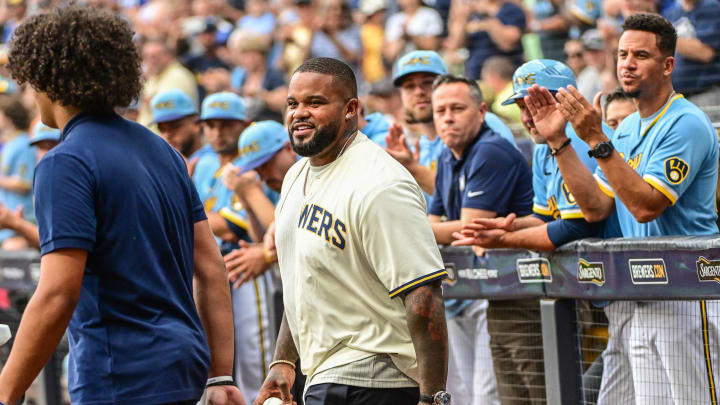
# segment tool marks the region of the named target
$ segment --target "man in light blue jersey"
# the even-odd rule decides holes
[[[563,176],[588,222],[602,220],[616,211],[623,237],[642,237],[668,235],[710,235],[718,233],[713,191],[716,184],[718,172],[718,141],[707,115],[674,91],[671,83],[677,35],[672,25],[662,17],[650,14],[635,14],[625,21],[619,42],[617,74],[624,91],[632,97],[638,109],[619,125],[612,140],[602,132],[600,116],[572,85],[558,91],[557,102],[546,89],[533,86],[525,99],[536,126],[550,147],[557,148],[568,139],[556,124],[565,119],[569,120],[598,163],[594,176],[581,162],[570,146],[568,152],[555,156]],[[634,402],[638,404],[713,404],[717,402],[716,382],[711,367],[712,358],[717,359],[711,339],[717,339],[717,326],[707,312],[716,312],[716,304],[704,301],[668,301],[662,302],[639,302],[635,305],[629,339],[629,358],[634,390]],[[668,263],[666,270],[668,277],[681,270]],[[605,403],[601,392],[599,403]]]
[[[15,210],[21,207],[25,219],[34,220],[34,215],[32,197],[32,184],[36,159],[35,153],[30,144],[28,132],[30,117],[28,112],[18,99],[10,96],[3,96],[0,100],[0,127],[2,127],[5,142],[0,157],[0,202],[10,209]],[[3,249],[10,250],[22,249],[28,247],[25,239],[8,229],[0,230],[0,240]]]
[[[203,144],[200,124],[198,120],[198,113],[195,104],[189,96],[179,89],[173,89],[156,94],[151,100],[150,107],[153,117],[153,124],[157,125],[160,135],[172,146],[177,150],[192,164],[200,157],[205,154],[212,154],[213,150],[210,145]]]
[[[409,170],[423,190],[428,206],[434,193],[435,176],[437,165],[437,160],[441,153],[446,147],[438,136],[433,121],[431,100],[432,84],[436,77],[448,73],[446,65],[440,56],[434,51],[413,51],[400,58],[395,65],[393,80],[393,84],[400,89],[403,106],[408,123],[417,124],[425,133],[417,139],[410,145],[402,127],[396,123],[390,127],[386,141],[386,150]],[[515,145],[514,137],[508,127],[493,113],[485,112],[485,121],[490,128],[513,145]],[[483,103],[483,110],[487,112],[487,106]]]
[[[556,148],[549,147],[534,125],[533,119],[523,99],[532,85],[539,83],[553,93],[569,85],[576,85],[575,77],[571,69],[563,63],[552,60],[541,59],[528,62],[517,69],[513,76],[514,94],[504,104],[517,103],[521,110],[523,123],[536,144],[532,163],[534,196],[533,205],[533,214],[517,218],[515,214],[498,218],[480,218],[465,226],[462,232],[454,235],[458,239],[452,245],[473,245],[485,248],[516,248],[548,251],[574,240],[590,237],[609,237],[620,236],[616,218],[611,218],[607,221],[592,223],[586,221],[572,194],[565,183],[556,161],[556,156],[566,152],[571,141],[581,151],[580,156],[583,165],[593,171],[598,164],[587,155],[588,148],[580,139],[567,121],[561,122],[568,140]],[[539,344],[532,335],[513,336],[506,321],[510,315],[513,320],[522,320],[537,328],[537,335],[541,333],[537,322],[538,300],[515,300],[509,306],[506,302],[504,307],[527,308],[525,313],[511,312],[502,307],[496,308],[491,304],[488,314],[492,346],[499,352],[493,351],[496,375],[508,376],[515,379],[514,374],[521,375],[527,387],[544,386],[541,368],[536,374],[520,372],[524,359],[534,358],[539,355],[531,350]],[[544,399],[544,393],[524,388],[523,384],[499,380],[501,397]],[[517,368],[512,370],[504,369],[501,359],[503,345],[511,347],[523,347],[525,351],[518,351],[512,360]],[[612,136],[612,130],[603,124],[603,131],[608,136]]]
[[[241,134],[248,126],[245,107],[240,97],[232,93],[223,92],[210,95],[203,101],[200,118],[207,141],[215,151],[215,155],[206,155],[200,158],[195,169],[195,181],[200,184],[198,191],[205,208],[211,227],[221,248],[221,253],[226,254],[238,246],[239,241],[260,241],[265,228],[256,221],[257,216],[249,215],[240,198],[223,183],[223,170],[229,170],[240,162],[239,139]],[[267,368],[272,358],[270,347],[269,321],[267,309],[267,283],[258,280],[233,287],[232,294],[235,334],[235,379],[244,396],[252,401],[260,388],[267,372]],[[274,201],[273,193],[268,190],[268,196]]]

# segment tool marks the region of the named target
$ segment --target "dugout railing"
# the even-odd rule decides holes
[[[545,398],[529,403],[566,404],[594,403],[599,385],[599,374],[594,383],[586,374],[604,347],[602,342],[607,340],[607,332],[601,332],[607,325],[602,309],[590,304],[612,300],[635,301],[720,299],[720,237],[668,237],[666,238],[583,240],[568,244],[551,253],[541,253],[525,250],[494,249],[485,251],[483,256],[476,256],[470,248],[442,247],[441,252],[450,276],[444,289],[446,298],[485,299],[500,303],[521,300],[540,300],[538,332],[542,338],[541,358],[529,359],[544,363]],[[0,252],[0,288],[30,294],[39,276],[39,255],[35,252]],[[46,367],[40,379],[38,405],[57,405],[61,403],[59,376],[62,352]],[[529,333],[522,328],[513,333],[520,335]],[[273,307],[274,316],[281,316],[279,308]],[[615,403],[628,403],[619,398]],[[523,403],[517,399],[512,403]]]

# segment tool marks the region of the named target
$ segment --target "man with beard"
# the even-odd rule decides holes
[[[294,72],[289,85],[286,120],[293,150],[304,157],[291,167],[283,180],[281,198],[277,205],[275,239],[282,278],[285,312],[269,374],[254,404],[259,405],[269,397],[279,397],[288,405],[293,402],[289,392],[295,377],[295,363],[300,358],[303,373],[307,375],[305,405],[377,404],[382,405],[450,404],[450,397],[445,391],[447,364],[447,334],[440,281],[447,275],[429,225],[420,188],[405,169],[357,129],[358,112],[357,85],[351,68],[342,62],[327,58],[314,58],[306,61]]]
[[[432,84],[436,77],[448,73],[446,65],[438,53],[431,51],[413,51],[400,58],[396,64],[394,72],[393,84],[399,88],[407,124],[413,124],[422,131],[422,135],[414,141],[414,148],[409,145],[407,136],[404,132],[403,127],[397,123],[390,127],[386,141],[387,145],[386,150],[410,171],[424,192],[428,206],[434,193],[437,159],[446,146],[438,136],[434,125],[431,100]],[[515,145],[513,134],[497,115],[490,113],[485,113],[485,120],[489,127],[512,144]]]
[[[625,20],[618,45],[617,76],[624,91],[633,99],[638,110],[624,119],[610,139],[602,130],[601,117],[573,86],[558,90],[555,99],[546,88],[532,86],[524,100],[529,109],[538,133],[545,138],[549,147],[556,149],[569,142],[563,129],[565,120],[569,121],[598,164],[593,174],[582,164],[571,143],[555,157],[562,176],[587,221],[600,221],[616,212],[623,237],[635,238],[680,235],[717,235],[714,193],[718,175],[718,139],[709,119],[700,109],[673,90],[672,78],[675,62],[677,35],[671,23],[658,15],[639,13]],[[629,361],[636,404],[709,404],[717,402],[716,382],[712,366],[718,333],[716,322],[717,302],[699,301],[632,302],[632,317],[628,340]],[[669,264],[664,277],[672,277],[681,269]]]
[[[208,142],[215,151],[215,155],[206,155],[198,162],[195,175],[198,191],[203,202],[212,229],[219,242],[223,255],[238,247],[238,241],[261,240],[264,229],[257,219],[268,213],[251,213],[234,192],[226,187],[222,178],[223,171],[239,161],[238,141],[243,130],[248,127],[244,105],[240,97],[232,93],[223,92],[210,95],[203,101],[201,115],[203,130]],[[264,379],[271,356],[269,342],[269,318],[266,310],[267,284],[258,279],[252,282],[237,286],[232,291],[235,334],[235,379],[243,394],[250,399],[254,398]],[[267,197],[273,202],[276,198],[274,193],[268,190]]]
[[[161,137],[177,150],[191,163],[206,153],[213,153],[211,145],[203,145],[197,109],[190,96],[178,89],[174,89],[159,93],[151,100],[150,105],[153,118],[153,123],[157,125]]]

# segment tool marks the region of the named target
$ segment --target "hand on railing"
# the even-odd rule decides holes
[[[479,218],[473,219],[472,223],[465,224],[460,232],[452,233],[457,240],[451,243],[454,246],[477,246],[485,248],[491,248],[504,247],[502,243],[502,237],[509,232],[513,232],[514,222],[516,215],[511,213],[507,217],[489,218]]]

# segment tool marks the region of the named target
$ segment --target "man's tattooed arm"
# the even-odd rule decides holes
[[[438,280],[426,285],[417,287],[402,297],[406,308],[407,321],[417,358],[420,390],[421,394],[432,395],[438,391],[445,390],[447,376],[448,354],[448,338],[444,304],[442,296],[441,281]]]

